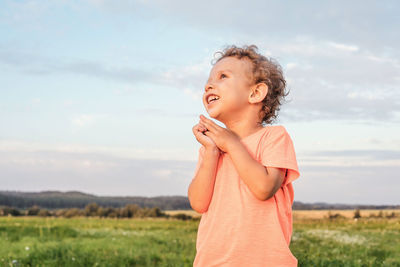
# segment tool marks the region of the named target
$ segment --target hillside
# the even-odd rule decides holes
[[[98,205],[106,207],[122,207],[128,204],[136,204],[143,208],[144,207],[158,207],[163,210],[186,209],[190,209],[190,205],[187,197],[181,196],[170,196],[148,197],[118,197],[98,196],[75,191],[69,191],[65,192],[55,191],[29,192],[11,191],[0,191],[0,206],[9,206],[22,209],[28,208],[34,205],[44,208],[50,209],[71,208],[83,208],[88,204],[95,201]]]
[[[28,192],[14,191],[0,191],[0,206],[8,206],[23,209],[36,205],[42,208],[50,209],[71,208],[84,208],[88,203],[95,202],[100,206],[109,207],[122,207],[128,204],[136,204],[142,207],[158,207],[163,210],[184,210],[191,209],[189,201],[186,196],[164,196],[150,197],[128,196],[118,197],[98,196],[77,191],[69,191],[65,192],[57,191]],[[349,209],[400,209],[400,205],[355,205],[334,203],[334,204],[320,202],[316,203],[306,203],[295,201],[293,205],[293,210],[315,210],[338,209],[342,210]]]

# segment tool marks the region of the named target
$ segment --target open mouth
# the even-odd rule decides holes
[[[210,95],[209,97],[208,95],[207,102],[209,104],[210,104],[218,100],[219,100],[219,96],[215,95]]]

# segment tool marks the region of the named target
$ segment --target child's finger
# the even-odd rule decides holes
[[[200,123],[203,123],[206,127],[207,129],[211,131],[214,130],[214,131],[218,129],[217,128],[215,125],[211,120],[201,120]]]
[[[196,125],[192,128],[193,132],[193,133],[196,137],[198,134],[199,133],[205,133],[203,132],[207,129],[205,127],[199,124]]]
[[[213,121],[210,119],[209,119],[202,115],[200,115],[200,121],[204,122],[208,125],[213,126],[215,130],[216,129],[217,131],[217,129],[222,128]]]
[[[215,134],[214,133],[210,131],[206,131],[205,133],[204,131],[204,134],[214,140],[215,136]]]
[[[208,131],[216,132],[218,130],[216,128],[208,123],[204,123],[204,124]]]
[[[215,122],[210,119],[209,119],[203,115],[200,115],[200,120],[203,121],[207,122],[215,126],[218,126]]]
[[[200,124],[196,124],[192,129],[194,133],[202,130],[202,126]]]
[[[203,125],[200,121],[198,125],[199,125],[199,130],[202,132],[206,131],[207,129],[205,125]]]

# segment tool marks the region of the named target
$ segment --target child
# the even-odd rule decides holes
[[[269,125],[276,116],[285,94],[286,83],[279,64],[259,54],[255,45],[240,47],[235,46],[227,47],[212,68],[203,94],[203,103],[209,116],[225,124],[226,128],[221,127],[201,114],[200,121],[192,129],[197,141],[202,144],[199,150],[199,157],[194,176],[188,189],[188,196],[193,209],[202,214],[197,234],[196,255],[193,265],[197,267],[225,266],[234,267],[283,266],[288,267],[297,266],[297,260],[290,251],[289,247],[292,231],[292,207],[294,195],[292,183],[300,175],[297,164],[293,143],[284,126],[278,125]]]

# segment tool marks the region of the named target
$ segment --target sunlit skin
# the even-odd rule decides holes
[[[217,163],[221,153],[228,153],[239,175],[257,199],[264,201],[273,196],[283,183],[286,169],[279,168],[265,167],[251,156],[241,141],[241,139],[261,129],[259,110],[262,108],[262,102],[268,91],[268,86],[264,83],[256,84],[252,82],[251,62],[247,58],[238,59],[234,57],[227,57],[216,63],[210,72],[209,78],[205,86],[203,102],[210,117],[222,122],[226,128],[220,126],[210,119],[200,114],[200,121],[192,129],[193,133],[198,141],[204,146],[203,160],[195,178],[189,186],[188,195],[192,208],[201,213],[207,211],[213,192],[215,180]],[[207,98],[208,94],[214,94],[220,97],[217,101],[208,103]]]

